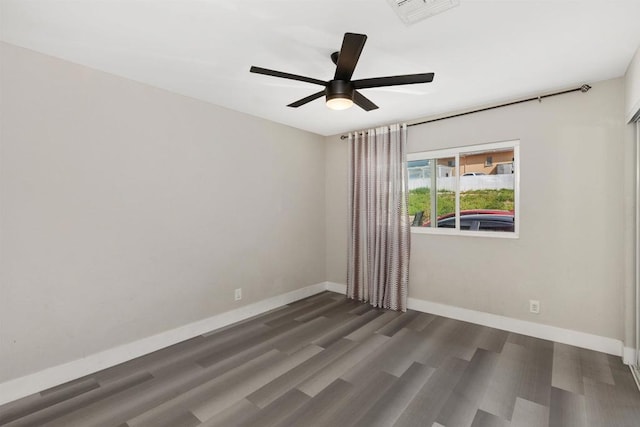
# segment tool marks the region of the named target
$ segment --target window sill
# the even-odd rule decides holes
[[[472,237],[483,237],[505,239],[519,239],[519,234],[515,232],[501,232],[479,231],[464,231],[452,229],[421,227],[411,227],[411,234],[418,234],[442,235]]]

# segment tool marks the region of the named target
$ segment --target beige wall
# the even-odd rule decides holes
[[[346,140],[341,140],[339,136],[334,137],[327,137],[326,152],[326,176],[325,180],[326,194],[325,212],[326,218],[326,271],[325,275],[327,281],[346,285],[347,259],[348,219],[347,207],[348,203],[348,145]]]
[[[627,203],[626,173],[620,173],[627,151],[624,135],[624,79],[597,82],[587,94],[575,93],[546,99],[541,103],[531,102],[409,128],[408,152],[413,152],[516,139],[521,140],[521,230],[519,239],[509,239],[413,234],[409,296],[459,307],[542,323],[617,339],[625,339],[623,308],[629,267],[625,261],[626,235],[630,233]],[[336,136],[327,139],[327,168],[332,170],[333,176],[327,175],[327,279],[345,284],[346,230],[346,182],[334,178],[345,176],[347,145]],[[541,303],[541,315],[528,313],[528,299],[538,299]]]
[[[325,280],[324,141],[322,137],[221,108],[2,43],[1,48],[0,219],[0,382],[47,368],[208,317],[250,303]],[[243,301],[233,301],[233,288],[243,287]]]

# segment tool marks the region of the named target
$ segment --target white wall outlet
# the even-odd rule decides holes
[[[242,289],[240,288],[236,288],[238,289],[235,289],[234,297],[236,301],[238,301],[242,299]]]
[[[540,301],[536,300],[529,300],[529,309],[531,313],[538,314],[540,313]]]

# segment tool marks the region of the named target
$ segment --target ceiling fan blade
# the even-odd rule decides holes
[[[356,104],[366,111],[369,111],[374,110],[379,108],[379,107],[359,92],[358,91],[354,91],[353,101]]]
[[[334,80],[340,80],[349,81],[352,76],[368,36],[361,34],[345,33],[342,46],[339,53]]]
[[[287,106],[296,108],[321,97],[325,95],[325,90],[318,92],[306,97],[292,103]]]
[[[374,78],[356,80],[352,82],[355,89],[359,89],[390,86],[432,82],[434,78],[434,73],[424,73],[420,74],[417,74],[394,76]]]
[[[326,82],[324,81],[308,77],[293,74],[272,70],[254,66],[250,67],[250,72],[282,78],[290,79],[305,82],[326,86]]]

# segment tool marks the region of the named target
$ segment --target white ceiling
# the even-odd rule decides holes
[[[385,0],[0,0],[0,38],[4,41],[215,104],[320,134],[327,135],[422,117],[622,76],[640,42],[640,0],[615,1],[520,0],[500,1],[462,0],[458,7],[409,26],[403,24]],[[357,79],[390,75],[435,72],[434,83],[361,90],[381,108],[368,113],[356,107],[343,111],[330,111],[321,99],[296,109],[285,106],[320,89],[315,85],[249,73],[251,65],[327,80],[332,79],[335,68],[329,55],[340,48],[344,32],[367,33],[368,39],[353,77]]]

